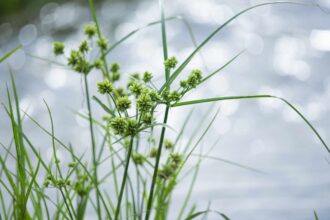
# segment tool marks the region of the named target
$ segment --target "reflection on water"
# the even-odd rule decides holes
[[[326,160],[327,154],[319,142],[298,116],[288,107],[276,100],[247,101],[230,101],[216,104],[215,108],[220,107],[220,115],[202,145],[208,150],[210,144],[220,138],[219,142],[213,150],[211,154],[262,170],[265,174],[248,171],[217,161],[205,159],[190,203],[197,202],[199,209],[205,209],[211,200],[211,208],[226,213],[234,219],[257,220],[300,219],[312,219],[314,208],[319,214],[320,219],[330,218],[329,204],[330,192],[330,166]],[[231,95],[271,94],[285,97],[299,107],[319,130],[326,140],[330,141],[330,121],[327,116],[330,112],[330,78],[328,73],[329,43],[329,15],[314,7],[283,5],[260,8],[241,17],[213,39],[202,51],[207,69],[212,71],[220,66],[241,50],[246,49],[245,53],[235,62],[195,92],[190,94],[185,99]],[[12,56],[8,62],[14,69],[21,98],[21,107],[47,126],[48,118],[43,102],[44,98],[52,108],[55,121],[56,134],[66,143],[70,142],[77,146],[77,152],[84,152],[88,141],[88,130],[86,122],[73,114],[72,110],[84,111],[80,76],[63,67],[30,57],[29,54],[51,59],[55,59],[51,54],[51,41],[56,40],[63,40],[68,47],[75,47],[82,38],[81,28],[84,23],[91,21],[88,9],[72,3],[63,4],[49,3],[41,8],[38,19],[24,26],[16,34],[9,23],[0,24],[0,56],[20,42],[25,48]],[[167,16],[182,15],[189,21],[196,36],[197,42],[201,42],[212,30],[241,9],[261,1],[221,1],[209,0],[201,1],[167,1],[166,10]],[[162,54],[160,30],[158,26],[154,26],[140,32],[110,54],[109,60],[121,62],[125,74],[148,69],[157,74],[162,82]],[[159,19],[158,5],[156,1],[141,1],[137,4],[105,1],[100,7],[101,22],[105,34],[114,42],[135,28]],[[182,61],[194,48],[186,28],[180,19],[167,22],[169,53]],[[41,146],[41,152],[50,159],[49,140],[27,120],[25,126],[36,145]],[[177,212],[175,207],[183,201],[186,186],[190,180],[184,178],[173,199],[173,215]],[[170,121],[172,125],[182,123],[187,113],[188,108],[172,109]],[[3,118],[0,125],[2,142],[7,143],[10,130],[6,127],[8,120]],[[199,68],[206,69],[200,56],[196,56],[187,69]],[[8,76],[7,66],[0,66],[2,91]],[[207,105],[200,105],[194,116],[198,119],[210,109]],[[102,115],[103,111],[95,106],[95,114]],[[100,76],[93,74],[92,78],[93,82],[99,80]],[[319,1],[325,7],[330,6],[328,1]],[[189,131],[183,142],[187,142],[189,138]],[[0,95],[1,100],[5,100],[3,91]],[[219,219],[215,216],[210,215],[210,219]],[[56,59],[61,64],[64,60]],[[96,92],[95,86],[91,89]]]

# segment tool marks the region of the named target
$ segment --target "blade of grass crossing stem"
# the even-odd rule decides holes
[[[27,190],[24,201],[24,205],[26,206],[32,189],[32,187],[34,183],[40,167],[40,160],[38,160],[38,162],[37,166],[35,170],[35,173],[33,175]]]
[[[318,216],[315,210],[314,211],[314,218],[315,220],[319,220]]]
[[[198,46],[184,61],[174,72],[166,82],[161,88],[158,92],[161,92],[171,84],[179,75],[190,62],[196,53],[205,45],[221,30],[225,27],[231,22],[235,20],[236,18],[245,13],[256,8],[268,5],[281,4],[288,4],[307,5],[302,3],[288,2],[284,1],[282,2],[274,2],[258,4],[250,7],[236,14],[216,29]]]
[[[22,48],[22,45],[19,45],[13,49],[2,57],[0,59],[0,63],[1,63],[11,56],[12,55],[18,50]]]
[[[283,98],[275,96],[269,95],[255,95],[251,96],[235,96],[221,97],[202,99],[190,101],[175,103],[172,107],[183,106],[188,105],[192,105],[204,103],[220,101],[231,100],[250,99],[257,99],[270,98],[279,100],[283,102],[287,105],[299,115],[302,120],[306,123],[317,137],[323,145],[329,154],[330,154],[330,149],[316,129],[314,127],[299,110],[295,107],[289,102]]]

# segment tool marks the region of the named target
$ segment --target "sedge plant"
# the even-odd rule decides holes
[[[205,159],[215,159],[254,172],[261,171],[247,166],[203,153],[197,154],[196,151],[218,115],[218,111],[210,118],[208,124],[204,124],[206,116],[201,119],[195,131],[193,131],[188,143],[184,147],[180,142],[191,119],[192,110],[187,116],[175,139],[169,139],[167,133],[171,128],[168,122],[170,116],[170,109],[203,103],[245,99],[276,99],[281,101],[298,114],[320,141],[329,154],[329,147],[314,127],[295,106],[283,98],[265,94],[222,97],[207,97],[203,99],[182,101],[186,94],[196,89],[238,58],[243,53],[240,52],[216,70],[207,74],[197,68],[187,73],[186,67],[194,57],[213,37],[241,15],[257,8],[274,4],[296,4],[291,2],[275,2],[256,5],[239,12],[213,31],[202,43],[197,44],[188,22],[180,16],[165,18],[163,1],[159,0],[160,10],[160,20],[148,24],[131,32],[115,43],[111,44],[101,31],[93,0],[89,1],[93,21],[85,26],[84,37],[78,47],[69,51],[66,66],[82,76],[87,113],[76,113],[89,123],[90,142],[87,149],[91,152],[91,158],[87,158],[88,153],[78,154],[73,145],[63,143],[55,134],[52,111],[45,100],[45,106],[49,115],[50,129],[43,125],[20,108],[19,97],[13,74],[11,72],[11,85],[6,87],[7,103],[2,105],[10,121],[12,138],[10,144],[0,143],[4,153],[0,157],[0,200],[1,210],[0,219],[66,219],[73,220],[86,218],[86,212],[93,212],[96,219],[108,219],[112,220],[127,219],[145,220],[154,219],[158,220],[169,219],[172,198],[176,186],[186,177],[192,175],[192,179],[183,203],[178,213],[177,219],[207,219],[208,213],[213,212],[223,219],[230,219],[227,215],[217,210],[206,209],[199,212],[195,205],[188,209],[188,204],[199,170],[201,162]],[[160,87],[155,86],[153,73],[148,70],[132,73],[119,87],[119,82],[123,80],[120,64],[110,61],[108,55],[117,47],[136,33],[150,26],[160,24],[163,53],[163,59],[164,81]],[[186,26],[196,48],[186,59],[180,62],[168,51],[166,35],[166,21],[181,19]],[[38,147],[34,145],[23,128],[22,123],[28,119],[50,138],[53,157],[49,163],[42,156]],[[98,94],[91,96],[89,74],[100,74],[100,80],[97,84]],[[53,42],[53,51],[56,56],[65,56],[66,46],[63,42]],[[67,164],[61,162],[57,154],[58,147],[64,150],[71,161]],[[102,117],[93,116],[93,102],[104,110]],[[186,163],[193,155],[199,158],[195,166],[185,169]],[[0,59],[1,63],[22,46],[19,46]],[[8,166],[8,160],[16,161],[15,169]],[[106,167],[107,173],[102,176],[99,171]],[[92,50],[96,50],[98,55],[91,56]],[[50,196],[50,191],[54,192],[56,196]],[[10,203],[6,202],[7,198],[11,198]],[[172,86],[175,81],[179,86]],[[315,219],[319,218],[314,211]],[[179,75],[183,79],[178,82]],[[58,64],[57,61],[49,61]]]

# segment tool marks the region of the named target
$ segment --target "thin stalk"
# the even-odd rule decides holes
[[[94,171],[94,182],[96,183],[95,186],[97,189],[98,192],[98,179],[97,170],[96,151],[96,146],[95,142],[93,125],[92,114],[91,106],[90,102],[89,89],[88,85],[87,74],[84,74],[85,91],[86,95],[87,105],[88,109],[89,121],[90,131],[92,148],[92,152]],[[98,216],[99,220],[103,218],[101,216],[100,203],[99,194],[96,192],[97,211]]]
[[[156,162],[154,169],[152,181],[149,194],[147,208],[146,213],[145,220],[148,220],[150,217],[152,206],[154,189],[157,177],[160,159],[163,143],[164,138],[165,134],[166,128],[164,125],[162,128],[159,144],[157,153]],[[167,106],[165,112],[163,123],[166,124],[167,122],[169,110],[169,108],[171,107]]]
[[[122,199],[124,191],[127,178],[128,174],[128,169],[131,155],[132,151],[133,145],[134,136],[131,136],[130,144],[127,155],[126,160],[125,168],[123,177],[121,186],[120,193],[118,199],[117,207],[116,209],[115,216],[114,220],[118,220],[118,219],[120,212]]]

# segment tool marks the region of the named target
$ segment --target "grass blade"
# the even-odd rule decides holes
[[[206,211],[202,211],[194,213],[188,216],[185,220],[190,220],[195,218],[201,215],[203,215],[210,212],[213,212],[217,214],[223,218],[225,220],[229,220],[231,219],[224,214],[220,212],[216,211],[208,210],[204,210]]]
[[[231,59],[228,61],[218,69],[213,72],[206,77],[202,79],[201,83],[200,84],[204,82],[215,75],[215,74],[219,72],[225,68],[234,61],[243,53],[246,51],[244,50],[240,52]]]
[[[159,92],[161,92],[173,82],[179,75],[190,62],[197,52],[204,46],[221,30],[241,15],[247,12],[256,8],[268,5],[281,4],[289,4],[306,5],[301,3],[289,2],[284,1],[282,2],[276,2],[264,3],[255,5],[243,10],[235,15],[229,19],[223,24],[212,32],[184,61],[174,72],[161,88]]]
[[[251,96],[235,96],[221,97],[202,99],[196,100],[183,102],[179,102],[171,106],[174,107],[181,106],[198,104],[212,102],[230,100],[249,99],[269,98],[276,99],[282,101],[298,114],[303,120],[310,128],[321,142],[325,148],[328,152],[330,155],[330,149],[321,136],[314,127],[299,110],[295,107],[289,102],[283,98],[275,96],[269,95],[255,95]]]
[[[2,57],[0,59],[0,63],[1,63],[11,56],[12,55],[18,50],[22,48],[22,45],[19,45],[12,50],[6,54]]]
[[[109,53],[118,46],[126,40],[138,32],[144,29],[161,23],[161,21],[159,20],[157,21],[151,22],[141,27],[137,28],[126,35],[119,40],[115,43],[106,51],[105,55],[107,55]],[[182,19],[182,17],[180,16],[172,16],[174,17],[169,17],[165,19],[164,20],[168,21],[178,19]]]

